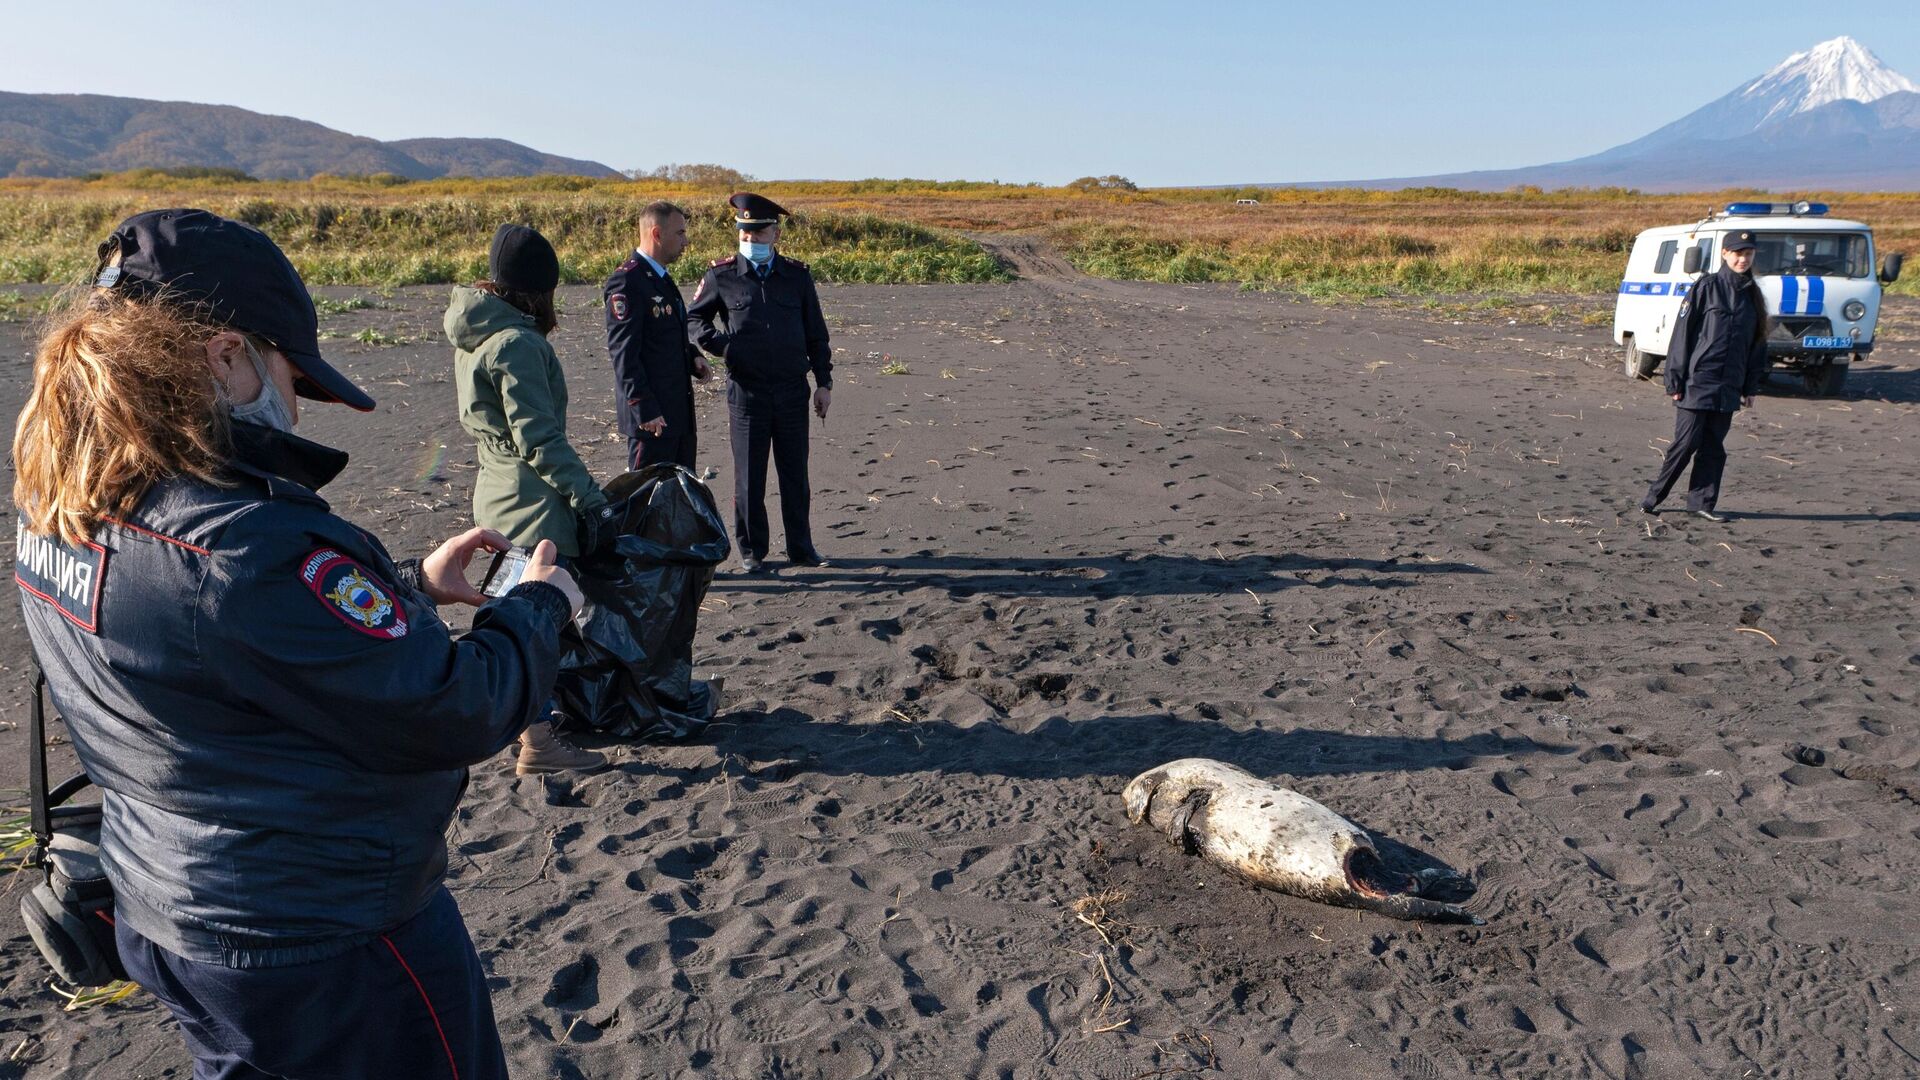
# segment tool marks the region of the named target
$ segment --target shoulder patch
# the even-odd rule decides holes
[[[75,547],[30,531],[23,516],[17,522],[15,580],[23,591],[49,604],[68,620],[87,632],[97,634],[99,630],[99,605],[108,555],[104,547],[92,541]]]
[[[709,265],[716,268],[733,264],[736,260],[738,256],[728,256],[723,258],[711,261]]]
[[[622,293],[613,293],[608,298],[608,309],[611,316],[616,322],[624,322],[628,319],[629,308],[626,296]]]
[[[405,616],[392,590],[359,564],[332,548],[320,548],[309,554],[300,566],[300,577],[320,602],[352,629],[382,640],[399,639],[409,631]]]

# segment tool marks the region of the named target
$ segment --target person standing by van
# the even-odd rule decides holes
[[[1675,432],[1658,475],[1639,505],[1643,513],[1654,515],[1690,462],[1693,466],[1686,507],[1695,516],[1714,523],[1728,520],[1716,511],[1726,457],[1724,442],[1736,410],[1751,406],[1770,364],[1766,346],[1767,314],[1763,297],[1751,274],[1756,243],[1751,231],[1728,232],[1722,242],[1722,265],[1716,273],[1703,276],[1694,283],[1676,321],[1665,364],[1665,386],[1676,406]]]

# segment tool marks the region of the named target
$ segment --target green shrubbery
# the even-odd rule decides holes
[[[75,282],[92,269],[98,242],[120,219],[169,201],[187,202],[256,226],[282,246],[310,284],[389,286],[470,281],[484,276],[487,244],[500,222],[532,224],[555,244],[568,283],[599,283],[634,247],[637,212],[647,199],[569,190],[575,178],[548,177],[518,182],[512,194],[430,195],[428,185],[406,185],[406,194],[359,198],[323,187],[317,195],[239,190],[190,191],[178,200],[158,200],[131,193],[0,193],[0,282]],[[975,243],[945,231],[863,213],[804,213],[790,223],[781,247],[810,263],[821,280],[887,283],[1006,281],[1005,271]],[[692,245],[682,277],[735,250],[734,228],[725,206],[712,197],[688,201]]]

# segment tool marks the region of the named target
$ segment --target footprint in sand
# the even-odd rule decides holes
[[[1631,886],[1643,885],[1653,878],[1655,867],[1644,851],[1629,848],[1610,842],[1585,842],[1568,837],[1564,842],[1581,855],[1595,872],[1621,884]]]
[[[1651,918],[1642,917],[1623,920],[1610,925],[1591,927],[1576,935],[1572,942],[1574,949],[1583,956],[1613,971],[1631,971],[1642,967],[1662,947],[1662,937],[1658,924]]]
[[[1770,838],[1787,842],[1815,842],[1846,838],[1860,834],[1860,826],[1851,820],[1843,819],[1830,819],[1818,821],[1802,822],[1782,819],[1763,823],[1758,828],[1761,833]]]

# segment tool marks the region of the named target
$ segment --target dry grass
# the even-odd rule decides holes
[[[785,245],[829,281],[915,282],[1004,280],[1007,272],[963,233],[1015,233],[1040,236],[1082,271],[1096,276],[1182,282],[1216,281],[1323,296],[1504,294],[1613,294],[1633,235],[1646,227],[1692,220],[1748,192],[1650,196],[1619,189],[1549,192],[1172,189],[1126,192],[980,183],[871,180],[754,185],[799,214]],[[724,191],[656,181],[599,181],[557,177],[400,183],[379,179],[320,178],[306,183],[183,180],[133,174],[92,180],[0,180],[0,281],[67,281],[88,267],[92,246],[115,220],[139,209],[193,203],[258,224],[283,244],[312,283],[383,285],[462,280],[478,276],[493,225],[506,220],[530,221],[556,241],[568,280],[595,282],[626,253],[637,208],[653,198],[673,198],[693,212],[691,259],[703,260],[732,252]],[[1797,193],[1831,203],[1835,215],[1872,223],[1881,250],[1920,253],[1920,194]],[[1896,293],[1920,296],[1920,272],[1895,285]],[[1258,206],[1235,206],[1238,197],[1259,198]]]

